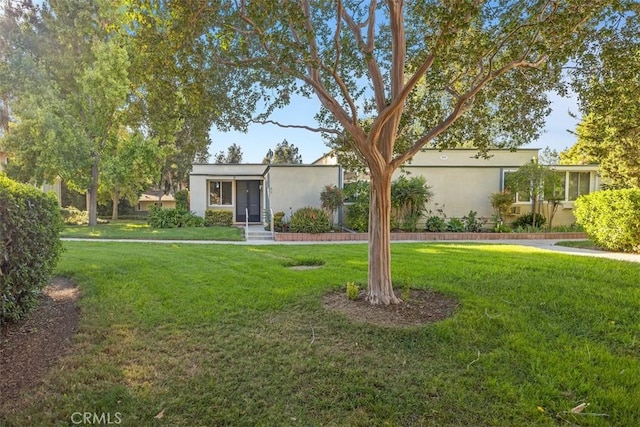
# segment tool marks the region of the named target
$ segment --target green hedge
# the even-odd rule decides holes
[[[63,226],[59,208],[55,197],[44,193],[30,185],[19,184],[0,174],[0,322],[21,319],[37,302],[37,298],[41,291],[49,282],[54,268],[62,250],[59,234]]]
[[[298,233],[324,233],[329,231],[330,227],[328,213],[322,209],[310,207],[303,207],[292,214],[289,225],[290,231]]]
[[[214,210],[207,210],[205,213],[205,226],[227,226],[229,227],[233,225],[233,212],[228,210],[212,209]]]
[[[204,219],[188,211],[177,209],[164,209],[156,206],[152,206],[149,211],[147,221],[151,228],[167,228],[190,227],[200,227],[204,226]]]
[[[624,190],[609,190],[599,191],[579,197],[575,204],[574,214],[578,224],[584,227],[585,231],[594,242],[602,248],[614,251],[631,252],[640,252],[640,189],[626,189]]]

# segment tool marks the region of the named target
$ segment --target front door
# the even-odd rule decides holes
[[[261,189],[262,181],[256,180],[250,181],[236,181],[236,222],[245,222],[247,218],[246,215],[248,209],[248,222],[261,222]]]

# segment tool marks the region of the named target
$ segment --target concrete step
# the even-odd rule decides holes
[[[246,234],[246,239],[247,241],[258,240],[273,240],[273,237],[271,232],[267,231],[249,231],[247,235]]]

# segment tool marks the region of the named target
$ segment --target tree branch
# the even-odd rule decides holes
[[[314,132],[321,133],[319,132],[326,133],[337,135],[342,135],[342,132],[336,129],[327,128],[323,127],[313,127],[306,125],[301,125],[283,124],[277,121],[269,120],[261,120],[251,119],[249,122],[259,124],[271,124],[283,128],[291,128],[302,129]]]

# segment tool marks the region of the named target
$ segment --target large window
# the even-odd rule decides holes
[[[584,195],[589,193],[590,189],[590,172],[568,172],[569,179],[568,188],[568,201],[575,201],[579,196]]]
[[[556,172],[559,176],[559,181],[555,187],[549,190],[551,194],[545,194],[547,200],[551,198],[558,199],[562,201],[574,201],[581,195],[589,194],[591,190],[590,185],[591,172],[570,172]],[[513,194],[513,203],[524,202],[530,202],[530,195],[522,192]],[[516,171],[510,170],[504,170],[502,191],[509,191],[509,175]]]
[[[218,205],[216,206],[225,205],[233,205],[232,192],[232,181],[210,181],[209,184],[209,206]]]

